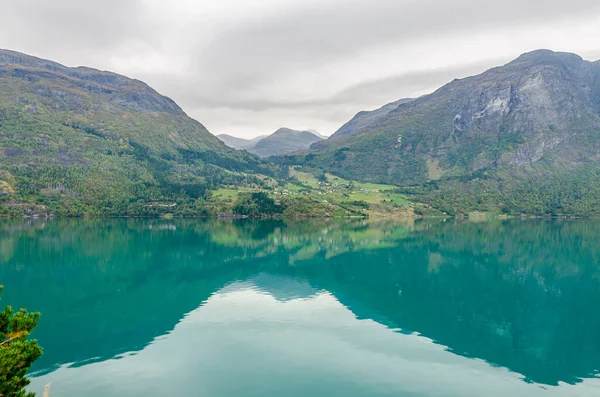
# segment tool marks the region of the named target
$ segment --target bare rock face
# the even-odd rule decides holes
[[[577,134],[585,132],[587,128],[597,126],[598,116],[592,95],[592,88],[596,82],[593,65],[571,54],[540,53],[527,54],[505,67],[511,73],[507,75],[503,68],[495,69],[483,75],[478,87],[468,98],[460,113],[455,116],[455,134],[459,135],[471,131],[480,131],[487,134],[497,134],[499,142],[506,135],[518,135],[523,142],[511,153],[504,153],[499,160],[499,164],[515,164],[521,166],[537,162],[547,153]]]
[[[455,116],[455,132],[480,131],[488,133],[521,133],[530,135],[564,127],[572,130],[574,122],[587,116],[598,116],[590,93],[596,78],[593,72],[593,65],[573,55],[552,53],[545,57],[539,57],[537,53],[527,54],[504,67],[493,69],[479,76],[454,83],[457,91],[468,91],[465,102],[460,112]],[[435,102],[435,96],[431,98]]]
[[[401,184],[428,181],[425,162],[438,160],[443,176],[463,175],[491,167],[525,167],[552,156],[554,161],[571,164],[594,160],[600,147],[600,63],[586,61],[577,55],[540,50],[525,54],[504,66],[493,68],[480,75],[453,81],[431,94],[406,103],[401,103],[392,110],[350,136],[339,136],[314,146],[317,161],[348,177],[360,177],[362,172],[363,178]],[[357,169],[349,161],[374,165]],[[343,147],[346,161],[334,153]],[[378,162],[373,164],[373,153],[377,153]]]
[[[503,128],[503,123],[506,116],[516,107],[517,99],[514,95],[512,83],[508,82],[501,82],[498,84],[484,89],[480,93],[469,98],[459,113],[454,118],[454,133],[459,136],[471,129],[475,129],[483,131],[498,132]]]

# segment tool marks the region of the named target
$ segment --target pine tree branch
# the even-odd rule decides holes
[[[27,332],[23,331],[19,332],[17,332],[13,334],[9,335],[9,338],[0,343],[0,347],[4,345],[9,343],[14,340],[22,337],[28,334]]]

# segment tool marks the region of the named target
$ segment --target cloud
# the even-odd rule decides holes
[[[75,59],[78,51],[104,51],[122,45],[131,39],[144,40],[151,40],[152,31],[143,19],[144,5],[138,0],[110,0],[92,1],[70,0],[3,0],[0,15],[0,33],[3,42],[16,44],[11,48],[17,50],[60,54],[62,58]]]
[[[285,78],[290,71],[318,66],[358,56],[367,49],[410,41],[418,41],[428,38],[467,32],[472,35],[483,30],[505,29],[512,26],[542,24],[558,20],[566,20],[600,12],[600,2],[593,0],[574,0],[567,3],[561,0],[533,0],[525,2],[518,0],[491,1],[471,0],[444,1],[436,0],[403,1],[393,0],[372,0],[368,2],[340,1],[329,1],[303,6],[297,4],[275,15],[268,15],[262,18],[251,18],[247,22],[230,28],[216,35],[211,44],[196,60],[199,70],[211,70],[211,80],[232,84],[239,90],[252,89],[266,80]]]
[[[185,92],[180,88],[173,90],[182,94],[181,101],[208,109],[202,117],[212,123],[209,108],[227,108],[234,114],[234,110],[253,111],[258,119],[285,109],[306,110],[313,107],[315,114],[323,113],[314,123],[329,121],[329,116],[350,117],[364,106],[373,108],[405,96],[420,95],[455,78],[477,73],[496,65],[490,61],[508,61],[506,52],[493,54],[495,42],[477,43],[478,47],[488,45],[490,54],[481,55],[443,47],[448,36],[457,38],[450,46],[461,45],[461,39],[497,32],[514,40],[527,29],[566,24],[600,14],[600,3],[592,0],[575,0],[567,4],[556,0],[533,1],[507,0],[502,2],[473,0],[446,1],[432,0],[418,1],[374,0],[367,2],[330,0],[317,3],[288,2],[289,7],[263,14],[257,14],[216,32],[190,58],[191,70],[197,71],[193,80],[200,90]],[[447,54],[447,58],[423,62],[424,58],[432,56],[426,52]],[[524,46],[523,51],[538,48]],[[340,118],[337,122],[340,126],[346,119]],[[425,50],[415,50],[420,44]]]
[[[331,134],[360,110],[368,110],[377,108],[387,103],[403,97],[417,96],[428,93],[457,77],[465,77],[480,73],[502,62],[504,60],[488,60],[460,66],[404,73],[381,79],[368,80],[355,85],[351,85],[332,95],[320,97],[315,99],[297,100],[290,98],[286,100],[251,99],[247,100],[237,100],[214,97],[198,92],[187,91],[186,96],[181,98],[183,102],[201,104],[196,108],[191,109],[193,114],[202,114],[207,127],[215,131],[235,131],[242,136],[255,136],[272,132],[282,126],[298,129],[317,128],[321,133]]]
[[[428,70],[411,71],[403,74],[384,78],[365,81],[347,88],[335,95],[332,102],[341,104],[346,103],[366,104],[367,103],[379,103],[384,104],[385,100],[391,98],[400,99],[403,97],[412,97],[415,93],[420,94],[426,94],[456,78],[462,78],[478,74],[502,63],[506,59],[494,59],[445,68],[439,68]]]
[[[260,112],[272,109],[297,109],[337,105],[367,106],[374,103],[382,105],[391,98],[395,100],[403,96],[410,96],[416,93],[428,93],[440,86],[449,82],[455,78],[460,78],[478,74],[501,63],[507,59],[496,59],[439,69],[412,71],[384,78],[367,80],[351,85],[332,95],[323,95],[313,99],[295,99],[291,97],[281,99],[236,97],[228,96],[215,96],[203,91],[184,90],[184,85],[169,88],[173,91],[181,91],[180,99],[190,103],[197,103],[209,108],[219,108],[240,109]]]

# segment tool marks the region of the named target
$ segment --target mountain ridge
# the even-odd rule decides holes
[[[321,135],[316,132],[305,130],[307,131],[294,130],[283,126],[270,135],[256,137],[252,139],[237,138],[226,134],[221,134],[216,136],[229,146],[235,149],[244,150],[262,157],[268,157],[276,155],[282,155],[309,148],[314,143],[324,139]]]
[[[224,143],[228,146],[234,149],[239,150],[244,150],[252,147],[260,140],[266,137],[266,135],[259,136],[254,138],[250,139],[241,138],[226,134],[220,134],[216,136]]]
[[[413,98],[405,98],[387,104],[377,109],[370,111],[361,111],[358,113],[349,121],[337,130],[332,136],[332,138],[348,135],[351,135],[373,123],[388,114],[402,104],[410,102],[414,100]]]
[[[23,77],[36,78],[48,77],[48,75],[43,73],[42,69],[54,74],[58,77],[75,79],[70,82],[82,84],[87,83],[91,85],[84,87],[90,90],[101,90],[108,94],[112,93],[107,88],[119,90],[127,89],[129,94],[140,94],[156,96],[153,102],[144,103],[143,98],[137,98],[141,105],[149,106],[145,110],[163,111],[178,115],[186,115],[184,111],[171,99],[158,93],[158,92],[142,81],[117,74],[113,72],[96,69],[89,67],[80,66],[72,68],[53,61],[43,59],[9,50],[0,49],[0,64],[11,65],[18,65],[25,67],[33,68],[33,70],[23,70]],[[122,101],[124,105],[130,104],[130,101]],[[154,105],[154,108],[149,107],[150,103]],[[93,82],[100,86],[92,85]],[[150,98],[145,97],[146,101]]]
[[[0,50],[0,175],[0,214],[18,212],[33,208],[58,215],[79,215],[85,213],[97,215],[154,213],[165,202],[191,208],[193,203],[205,196],[206,192],[223,184],[240,183],[247,180],[260,182],[247,174],[258,173],[272,174],[272,167],[262,164],[256,156],[230,149],[214,136],[199,122],[187,116],[173,100],[160,94],[143,82],[113,73],[86,67],[69,68],[60,64],[12,51]]]
[[[287,128],[280,128],[272,134],[258,141],[255,146],[250,151],[260,157],[267,157],[289,153],[309,148],[314,143],[322,140],[322,138],[309,131],[300,131]]]
[[[478,75],[452,81],[429,94],[400,105],[356,133],[316,143],[304,154],[280,159],[282,163],[317,167],[346,179],[414,187],[413,191],[427,192],[426,200],[445,207],[449,213],[486,209],[513,213],[527,209],[514,201],[516,193],[532,185],[545,192],[529,193],[534,201],[551,193],[561,195],[560,204],[536,202],[536,213],[573,213],[573,202],[566,198],[575,191],[586,195],[586,203],[600,203],[585,191],[583,180],[594,176],[600,160],[600,62],[586,61],[574,54],[538,50],[524,54],[507,64],[490,69]],[[467,195],[482,196],[477,191],[483,185],[490,193],[488,198],[480,198],[481,205],[473,204]],[[556,185],[560,179],[562,185],[578,182],[568,190]],[[577,214],[588,214],[589,207],[577,210]],[[454,202],[449,204],[449,196]]]
[[[534,73],[551,72],[569,72],[582,73],[581,69],[572,71],[573,61],[592,65],[574,54],[552,53],[546,49],[525,54],[504,66],[493,68],[477,76],[452,81],[430,94],[398,106],[376,122],[368,126],[372,130],[358,134],[362,136],[388,127],[387,135],[391,135],[390,126],[404,122],[413,117],[425,107],[438,109],[442,106],[452,107],[456,111],[446,110],[451,117],[446,116],[441,126],[434,126],[435,132],[444,132],[442,138],[446,141],[455,134],[460,134],[471,127],[485,130],[493,129],[497,131],[502,127],[500,117],[511,110],[506,107],[510,104],[516,105],[518,98],[511,97],[511,78],[527,69],[538,68]],[[526,122],[519,122],[519,127],[529,132],[556,124],[560,121],[559,108],[554,104],[554,108],[547,114],[535,115],[539,118],[532,117]],[[530,80],[525,88],[532,92],[527,100],[538,101],[530,107],[542,114],[548,98],[536,96],[540,91],[539,80]],[[352,142],[353,137],[348,137],[344,140],[328,140],[317,144],[312,147],[318,150],[335,143],[339,145]],[[489,95],[493,98],[484,103],[479,103],[476,95]],[[458,89],[465,100],[473,100],[460,106],[461,101],[456,99]],[[427,150],[438,150],[440,146],[430,145]],[[511,75],[498,79],[498,73],[507,73]],[[584,116],[581,109],[577,116]],[[584,110],[589,113],[591,106]],[[477,108],[478,113],[470,109]],[[537,161],[537,156],[530,159]],[[480,123],[474,127],[470,124]],[[487,90],[493,92],[481,92]]]

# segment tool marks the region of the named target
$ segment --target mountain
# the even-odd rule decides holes
[[[318,131],[315,129],[307,129],[306,131],[310,132],[322,139],[327,139],[328,137],[322,134]]]
[[[523,55],[506,65],[494,68],[476,76],[454,80],[431,94],[400,105],[360,129],[343,129],[331,138],[313,145],[310,153],[287,158],[282,161],[322,168],[345,178],[407,186],[421,198],[451,213],[463,213],[476,210],[499,211],[514,214],[522,212],[540,214],[599,215],[600,168],[600,63],[586,61],[574,54],[539,50]]]
[[[266,157],[291,153],[300,150],[308,149],[312,144],[325,139],[317,131],[299,131],[286,128],[281,128],[269,136],[260,136],[249,140],[247,139],[239,138],[224,134],[218,135],[218,138],[222,140],[227,146],[240,150],[244,150],[262,157]]]
[[[274,133],[258,141],[249,151],[261,157],[266,157],[291,153],[300,150],[308,149],[313,144],[322,140],[322,138],[309,131],[299,131],[286,128],[281,128]]]
[[[33,205],[58,215],[95,214],[105,215],[146,213],[164,205],[195,208],[193,203],[202,198],[207,191],[223,184],[240,183],[249,178],[248,173],[271,172],[255,156],[230,149],[206,130],[203,125],[187,116],[175,102],[157,92],[143,82],[113,73],[83,67],[69,68],[54,62],[6,50],[0,51],[0,214],[30,211]]]
[[[247,139],[235,137],[227,134],[221,134],[216,136],[229,147],[239,150],[246,150],[252,148],[257,142],[266,137],[267,136],[259,136],[252,139]]]
[[[388,114],[402,104],[410,102],[415,99],[405,98],[388,104],[378,109],[371,111],[361,111],[339,129],[331,136],[338,137],[346,135],[351,135],[368,126],[376,122]]]

